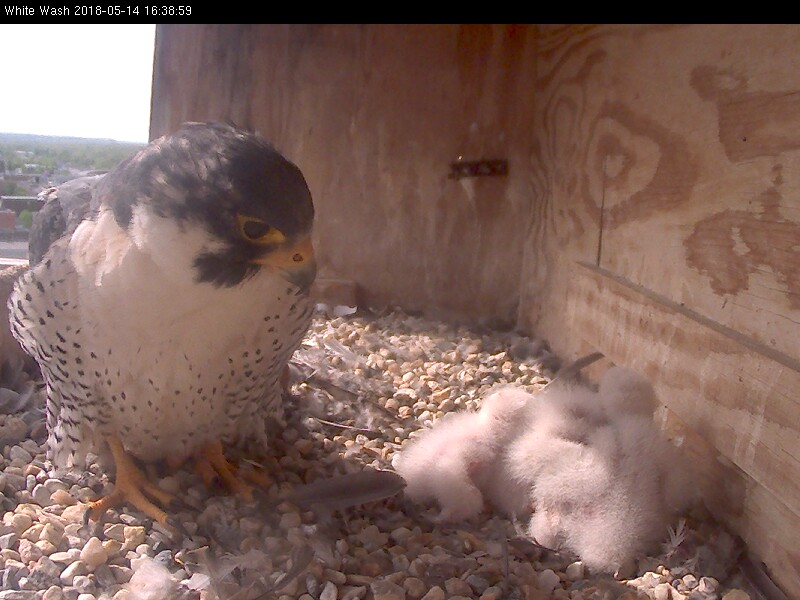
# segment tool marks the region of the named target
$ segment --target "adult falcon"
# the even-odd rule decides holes
[[[9,301],[11,329],[24,348],[39,363],[47,386],[48,457],[56,468],[84,467],[87,451],[102,455],[108,447],[117,467],[114,492],[92,504],[89,516],[99,520],[107,508],[126,500],[161,523],[171,522],[164,509],[174,499],[144,478],[135,461],[167,461],[175,466],[192,457],[207,481],[215,477],[248,496],[252,488],[224,457],[223,445],[265,444],[269,427],[281,417],[281,374],[308,328],[312,310],[308,290],[317,272],[310,238],[314,213],[311,195],[301,171],[258,135],[223,124],[189,123],[176,133],[159,138],[100,178],[76,180],[49,192],[50,197],[36,217],[30,243],[31,268],[18,280]]]

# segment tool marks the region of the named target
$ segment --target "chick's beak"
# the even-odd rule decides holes
[[[250,262],[277,270],[284,278],[304,291],[310,287],[316,276],[317,269],[313,246],[309,236],[294,243],[288,243],[279,247],[265,256],[253,259]]]

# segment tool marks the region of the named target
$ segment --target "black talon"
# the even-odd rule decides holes
[[[167,516],[166,520],[166,524],[174,530],[184,538],[190,537],[188,532],[180,521],[171,516]],[[179,541],[178,539],[174,541]]]
[[[192,505],[182,498],[175,496],[169,503],[167,508],[173,511],[189,511],[194,510],[198,507]]]

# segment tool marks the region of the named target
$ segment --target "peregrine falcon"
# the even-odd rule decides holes
[[[104,176],[72,181],[53,191],[36,218],[30,241],[30,268],[17,282],[9,301],[11,331],[41,368],[47,389],[48,457],[56,468],[84,467],[87,453],[110,449],[117,469],[114,493],[94,503],[90,515],[97,520],[112,505],[127,501],[163,523],[168,521],[163,507],[174,499],[146,480],[133,459],[179,464],[188,457],[197,459],[205,478],[217,476],[247,496],[251,490],[223,455],[223,445],[265,444],[270,423],[281,417],[281,374],[309,327],[312,309],[308,291],[317,271],[311,239],[314,210],[311,194],[301,171],[258,135],[226,124],[189,123],[177,132],[155,140]]]

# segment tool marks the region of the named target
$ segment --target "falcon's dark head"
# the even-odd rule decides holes
[[[190,123],[174,133],[155,140],[107,174],[98,186],[95,202],[110,208],[118,225],[127,230],[139,246],[149,245],[161,253],[189,251],[195,281],[229,287],[237,285],[264,268],[273,269],[302,289],[307,289],[315,278],[316,268],[311,238],[314,210],[310,191],[300,170],[257,134],[223,124]]]

